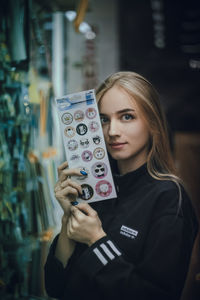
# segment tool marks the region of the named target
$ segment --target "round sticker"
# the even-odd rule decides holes
[[[101,137],[98,135],[97,135],[92,138],[94,143],[97,145],[101,143]]]
[[[66,136],[70,138],[74,136],[76,132],[75,133],[75,129],[71,126],[69,126],[65,128],[64,132]]]
[[[92,152],[88,150],[85,150],[82,154],[81,156],[83,160],[83,161],[87,162],[92,160],[93,156]]]
[[[83,174],[80,176],[76,176],[76,179],[81,180],[83,180],[87,178],[89,174],[89,170],[86,168],[82,166],[79,167],[80,171],[83,171],[87,173],[88,174],[84,175]]]
[[[88,130],[86,125],[82,123],[80,124],[76,127],[77,134],[78,133],[80,135],[85,135],[87,133],[87,129]]]
[[[84,138],[80,139],[80,146],[83,148],[88,148],[89,146],[89,140],[87,138]]]
[[[62,122],[67,125],[71,124],[73,120],[73,116],[69,113],[64,113],[61,118]]]
[[[72,151],[77,149],[78,148],[78,144],[76,140],[72,139],[74,140],[69,140],[67,144],[68,149]]]
[[[99,160],[103,158],[105,156],[105,152],[103,148],[102,148],[99,147],[95,149],[93,153],[94,157]]]
[[[70,160],[75,162],[79,161],[80,157],[78,154],[73,154],[70,158]]]
[[[96,117],[97,113],[95,109],[95,108],[90,107],[90,109],[89,107],[86,111],[86,115],[88,119],[92,119]]]
[[[84,112],[80,110],[76,110],[78,111],[75,111],[74,115],[74,119],[78,122],[82,121],[84,118]]]
[[[91,132],[95,132],[99,129],[99,125],[98,122],[94,121],[91,121],[89,124],[89,128]]]
[[[82,192],[81,199],[86,200],[88,200],[92,198],[94,194],[93,188],[89,185],[87,184],[83,184],[81,185],[82,189]]]
[[[96,163],[92,166],[92,174],[93,174],[95,178],[99,178],[99,179],[103,178],[107,175],[108,169],[105,163],[98,162]]]
[[[99,181],[96,185],[95,189],[97,194],[101,196],[106,197],[110,195],[112,191],[112,186],[109,182],[105,180],[100,180],[102,181]]]

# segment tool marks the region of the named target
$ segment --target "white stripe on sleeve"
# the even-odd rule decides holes
[[[113,251],[119,256],[121,255],[121,253],[115,246],[112,241],[108,240],[107,242]]]
[[[113,260],[115,257],[104,243],[103,242],[100,246],[106,254],[110,259],[111,260]]]
[[[104,265],[106,265],[108,262],[106,259],[97,248],[94,248],[93,251],[102,263]]]

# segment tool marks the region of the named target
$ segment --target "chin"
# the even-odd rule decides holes
[[[126,160],[130,157],[128,156],[127,156],[123,153],[110,153],[111,157],[116,160],[118,161],[119,160]]]

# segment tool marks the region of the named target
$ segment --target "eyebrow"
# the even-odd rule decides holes
[[[126,108],[121,110],[120,110],[115,113],[120,114],[130,112],[135,112],[135,109]],[[106,115],[106,113],[100,113],[100,115]]]

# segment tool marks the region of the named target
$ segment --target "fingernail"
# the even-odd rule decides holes
[[[75,201],[70,203],[74,206],[75,206],[79,204],[79,202]]]
[[[86,176],[87,174],[88,173],[82,170],[80,172],[81,174]]]

